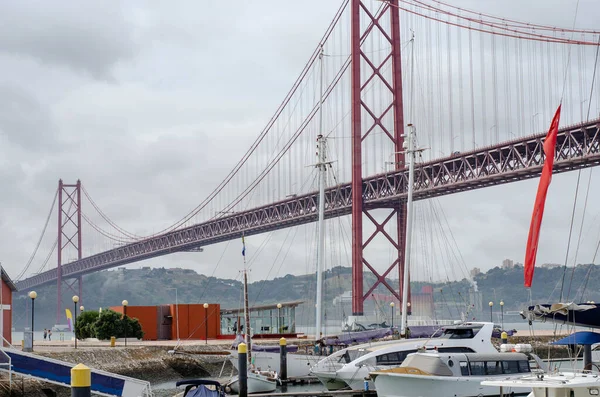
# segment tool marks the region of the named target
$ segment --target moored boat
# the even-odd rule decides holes
[[[248,394],[259,393],[267,393],[275,391],[278,380],[278,376],[276,372],[270,371],[249,370],[247,374],[247,390]],[[239,393],[239,376],[234,376],[227,385],[235,394]]]
[[[465,397],[498,396],[497,388],[485,385],[481,381],[499,379],[516,379],[531,373],[530,358],[525,353],[495,353],[491,354],[463,353],[417,352],[409,355],[400,367],[377,371],[371,373],[375,383],[379,397],[413,397],[444,396]],[[511,396],[527,396],[531,391],[530,387],[518,385],[504,388],[504,393]]]
[[[396,367],[402,364],[407,355],[416,352],[420,349],[437,349],[441,352],[457,352],[498,353],[491,340],[494,327],[492,323],[478,322],[468,322],[461,324],[444,327],[440,336],[426,340],[412,339],[406,339],[359,345],[347,348],[321,360],[311,371],[329,390],[335,390],[347,387],[354,389],[363,389],[365,377],[368,377],[369,372]],[[372,380],[368,380],[370,389],[377,389]]]

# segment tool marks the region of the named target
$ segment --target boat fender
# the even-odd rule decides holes
[[[501,352],[511,352],[515,349],[515,345],[513,344],[501,344],[500,349]]]

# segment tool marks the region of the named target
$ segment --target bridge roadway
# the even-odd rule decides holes
[[[70,278],[101,270],[177,252],[189,251],[199,247],[239,238],[243,233],[247,236],[317,221],[318,193],[312,192],[267,205],[215,219],[132,243],[69,263],[62,266],[63,278]],[[414,199],[418,200],[533,178],[540,174],[543,163],[543,141],[544,133],[466,152],[420,164],[415,169]],[[564,172],[600,164],[600,119],[583,124],[562,128],[558,135],[554,168],[554,173]],[[363,180],[363,198],[365,208],[391,208],[407,196],[408,173],[405,169],[369,177]],[[350,182],[329,188],[326,192],[326,217],[330,218],[350,214],[352,201]],[[20,291],[55,282],[59,271],[55,268],[15,283]]]

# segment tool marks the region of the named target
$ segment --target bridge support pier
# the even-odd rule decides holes
[[[62,291],[63,287],[62,266],[64,254],[71,254],[75,251],[78,260],[82,258],[81,210],[81,183],[78,179],[76,184],[64,184],[61,178],[58,187],[58,228],[57,251],[57,295],[56,318],[56,324],[59,324],[62,318]],[[70,290],[81,298],[82,294],[82,280],[80,275],[78,278],[66,283]],[[78,283],[77,291],[73,286]]]
[[[393,159],[393,170],[405,169],[403,148],[404,134],[404,117],[403,113],[401,55],[400,50],[400,16],[397,8],[398,0],[392,0],[382,5],[380,9],[371,9],[368,2],[361,0],[351,0],[351,77],[352,173],[352,296],[352,311],[354,315],[364,315],[364,300],[369,297],[379,285],[384,285],[400,303],[403,281],[404,251],[406,227],[406,205],[404,201],[392,206],[382,222],[378,220],[380,214],[373,210],[380,207],[365,208],[363,204],[363,174],[366,170],[362,160],[362,147],[373,143],[371,134],[374,130],[390,138],[384,144]],[[380,238],[392,245],[398,254],[392,264],[386,264],[386,271],[379,273],[376,255],[366,258],[365,249],[376,238]],[[389,52],[362,51],[362,45],[370,38],[389,41],[390,47]],[[377,277],[375,283],[364,293],[363,271],[365,266]],[[398,268],[400,283],[398,290],[389,285],[384,278],[395,268]],[[363,221],[366,217],[375,225],[375,230],[365,241]],[[379,102],[365,94],[374,87],[382,91],[382,97]],[[384,227],[396,217],[395,239]],[[369,22],[365,26],[361,26],[361,20]],[[391,71],[386,72],[391,62]]]

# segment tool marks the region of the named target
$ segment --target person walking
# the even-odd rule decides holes
[[[43,334],[43,338],[45,342],[47,338],[47,329],[44,328]]]
[[[51,341],[51,338],[52,332],[50,328],[48,331],[48,341]]]

